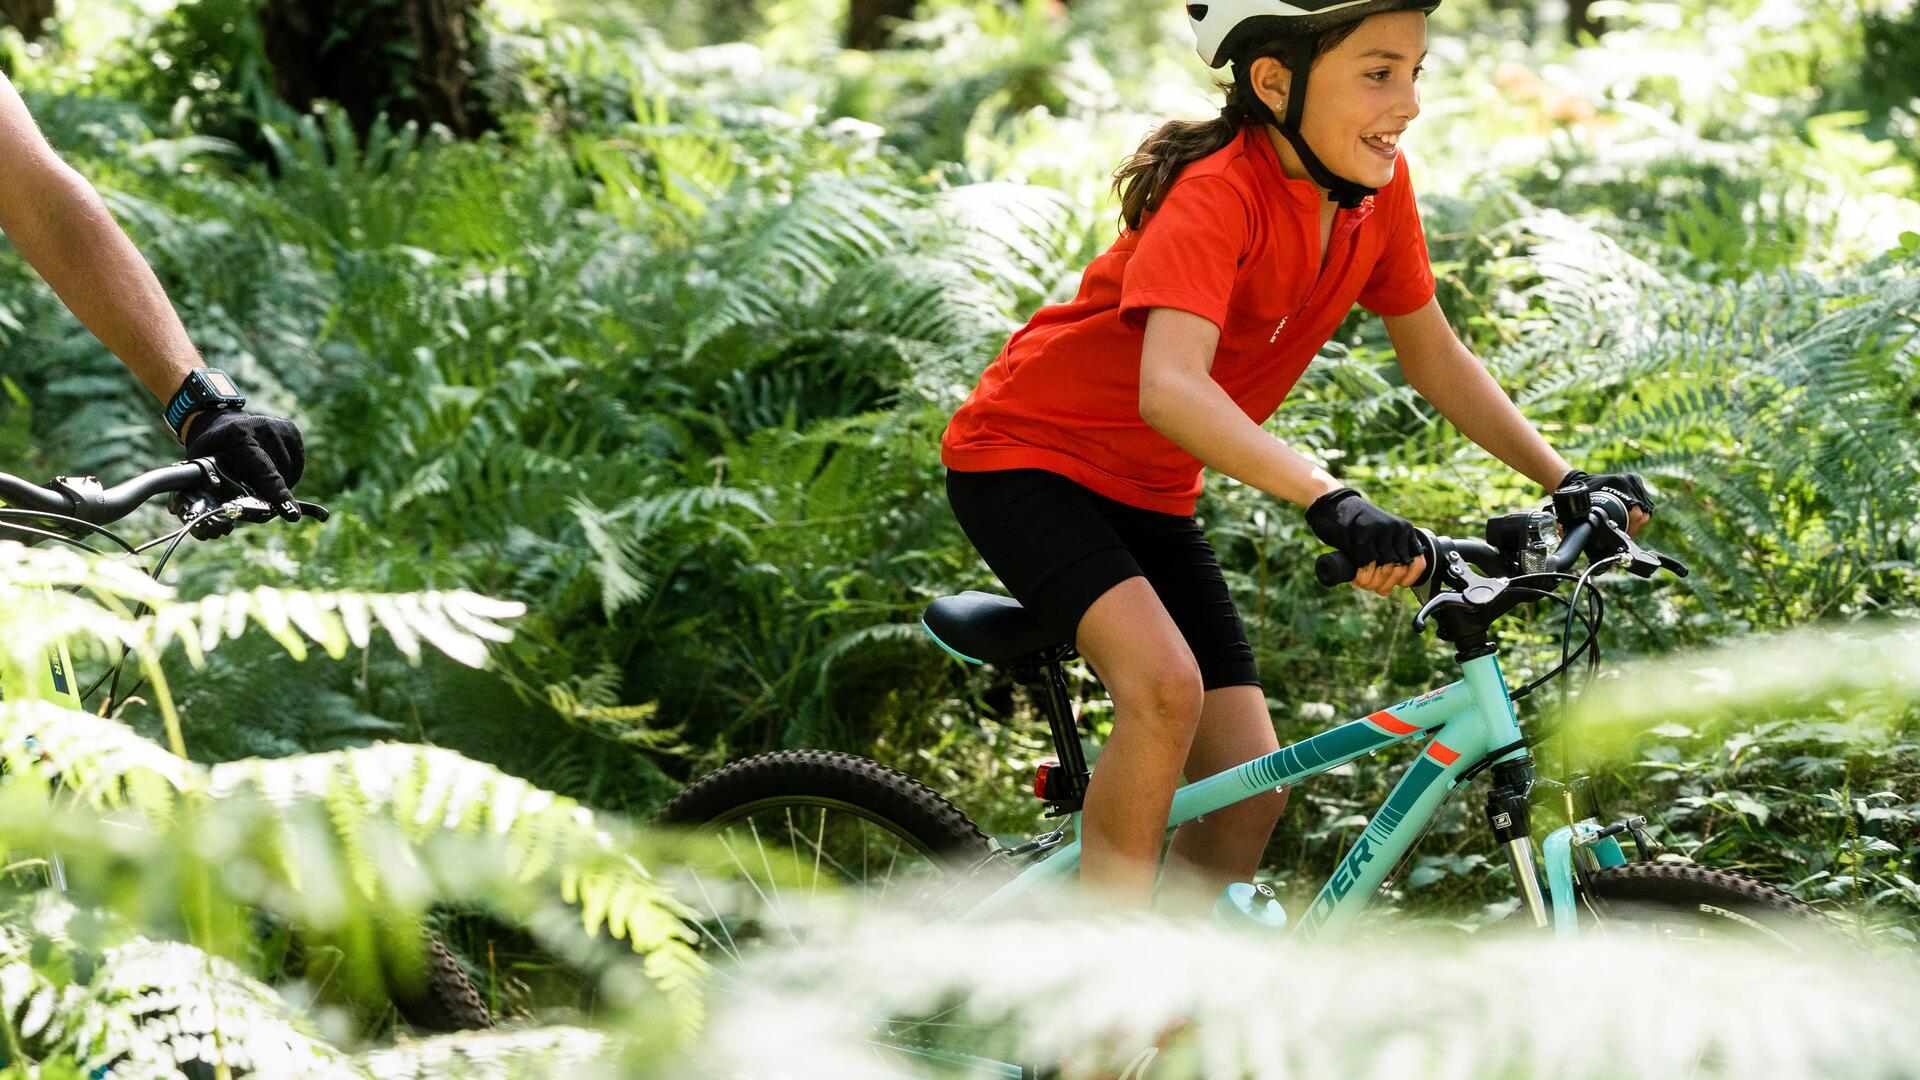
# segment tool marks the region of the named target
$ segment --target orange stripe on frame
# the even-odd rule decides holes
[[[1426,753],[1443,766],[1449,766],[1459,759],[1460,754],[1435,740],[1429,744]]]
[[[1394,717],[1385,709],[1365,717],[1367,721],[1393,734],[1409,734],[1421,729],[1416,726],[1404,722]]]

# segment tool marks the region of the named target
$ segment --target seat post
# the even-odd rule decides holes
[[[1036,690],[1042,711],[1046,714],[1060,764],[1065,773],[1067,787],[1055,804],[1063,812],[1076,812],[1081,808],[1088,783],[1089,774],[1064,675],[1063,662],[1073,656],[1072,650],[1064,650],[1041,657],[1039,665],[1014,668],[1015,680]]]

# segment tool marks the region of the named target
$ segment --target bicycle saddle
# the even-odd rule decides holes
[[[976,591],[968,591],[957,595],[938,598],[927,607],[922,624],[947,651],[973,663],[1005,663],[1020,660],[1041,652],[1068,645],[1013,598]]]

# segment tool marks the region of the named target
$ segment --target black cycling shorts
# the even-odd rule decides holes
[[[1193,652],[1206,689],[1259,683],[1251,648],[1211,546],[1194,518],[1135,508],[1103,496],[1061,475],[1036,468],[979,472],[947,472],[947,490],[951,506],[966,535],[1013,596],[1065,642],[1074,641],[1078,623],[1092,603],[1114,586],[1134,576],[1145,576]]]

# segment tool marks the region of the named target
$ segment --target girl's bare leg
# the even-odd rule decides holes
[[[1145,577],[1133,577],[1108,590],[1088,609],[1077,627],[1076,648],[1087,659],[1114,700],[1114,727],[1101,751],[1086,797],[1082,825],[1081,881],[1088,890],[1121,909],[1143,911],[1150,905],[1172,793],[1178,783],[1203,711],[1203,691],[1198,667],[1182,635]]]
[[[1168,852],[1160,908],[1167,913],[1205,914],[1229,882],[1251,880],[1287,800],[1282,790],[1259,795],[1186,823],[1177,829]],[[1229,686],[1205,692],[1201,719],[1185,764],[1185,778],[1191,783],[1275,751],[1279,745],[1260,686]]]

